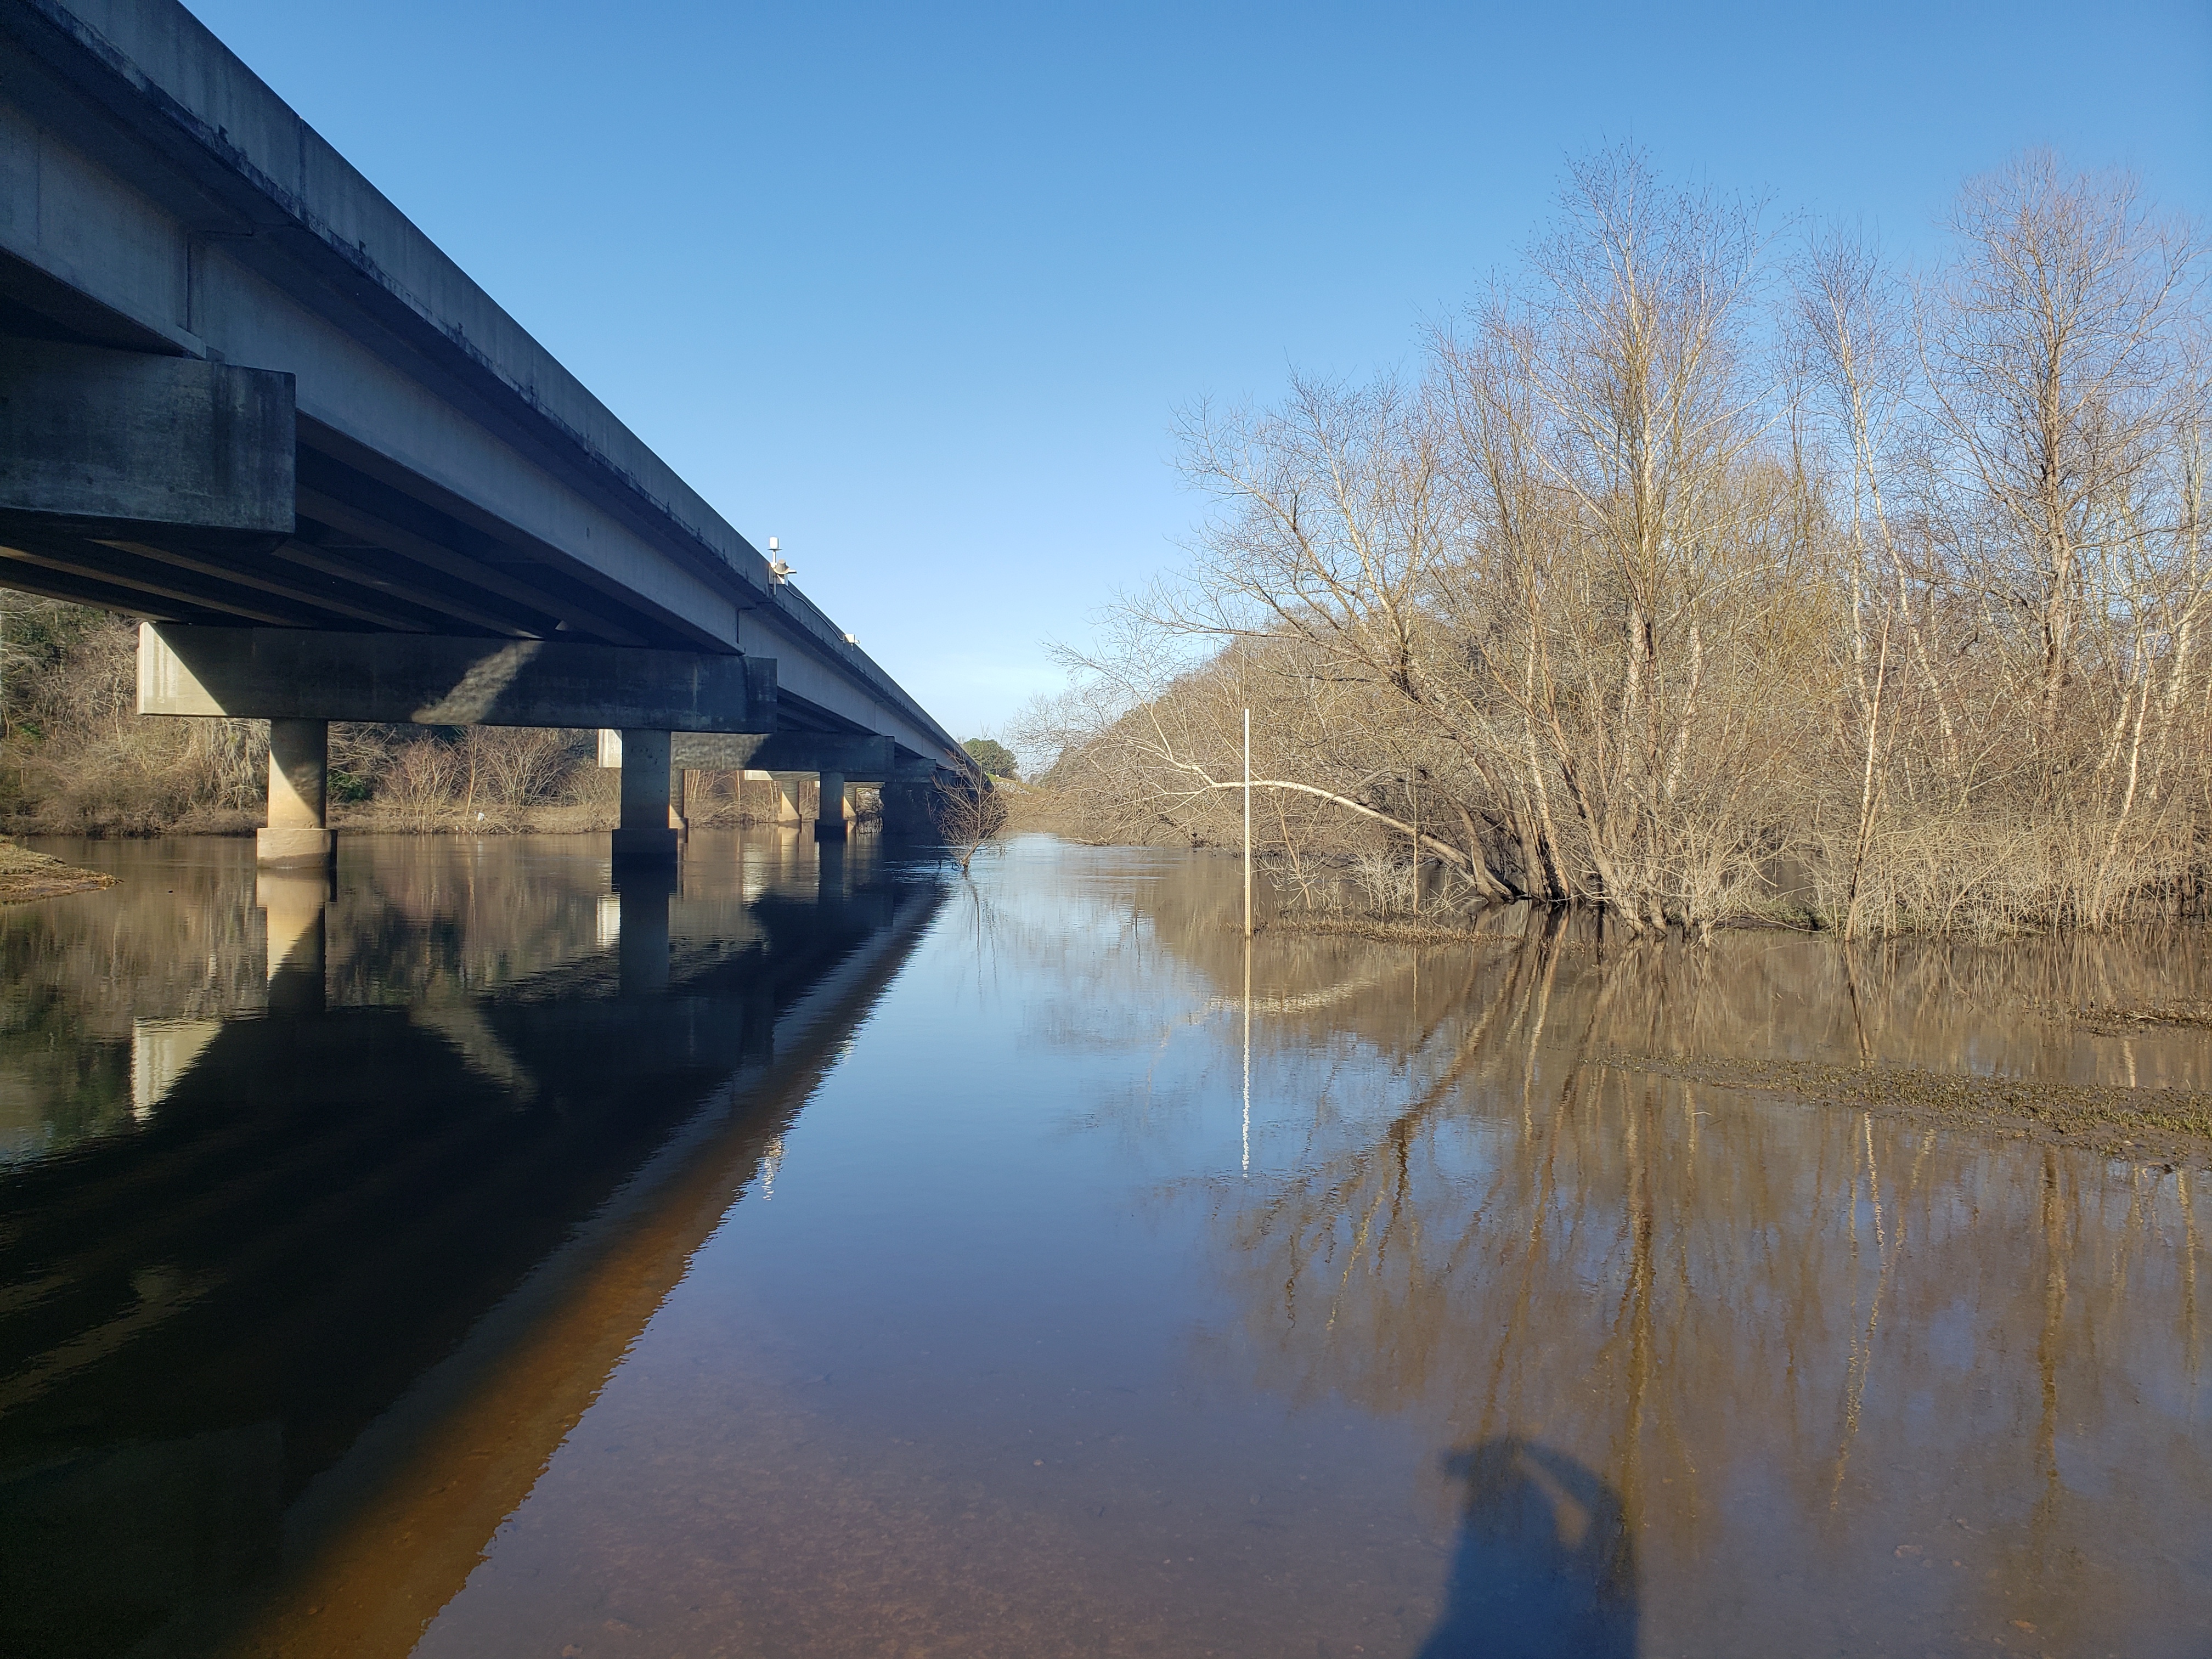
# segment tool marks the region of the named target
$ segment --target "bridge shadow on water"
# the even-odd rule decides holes
[[[121,1088],[105,1131],[0,1175],[0,1654],[194,1653],[225,1647],[242,1631],[276,1651],[295,1646],[271,1621],[271,1592],[302,1559],[368,1525],[410,1540],[357,1584],[363,1624],[392,1623],[392,1652],[453,1589],[738,1194],[781,1156],[781,1138],[934,913],[939,889],[859,854],[763,875],[695,857],[683,877],[608,884],[604,860],[499,849],[471,868],[457,851],[399,848],[349,853],[325,918],[270,923],[265,1005],[218,1008],[216,1019],[139,1021],[125,1069],[85,1064],[86,1087]],[[92,1009],[118,961],[143,976],[117,1006],[158,1006],[164,984],[201,973],[204,939],[242,939],[252,959],[228,983],[260,985],[262,945],[236,919],[272,904],[246,848],[201,853],[219,867],[196,891],[174,872],[135,884],[70,936],[67,911],[19,924],[6,943],[60,1002]],[[106,936],[131,931],[178,945],[134,955]],[[439,1494],[402,1514],[388,1495],[400,1487]],[[497,1450],[456,1459],[456,1434]]]
[[[1608,1483],[1571,1457],[1527,1440],[1501,1436],[1456,1451],[1446,1459],[1446,1468],[1464,1486],[1460,1528],[1449,1572],[1447,1607],[1419,1652],[1419,1659],[1632,1659],[1637,1650],[1638,1602],[1634,1546],[1620,1497]]]

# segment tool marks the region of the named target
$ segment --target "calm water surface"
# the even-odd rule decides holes
[[[2212,995],[2212,966],[2196,937],[1842,956],[1823,942],[1765,934],[1626,957],[1565,932],[1426,950],[1328,938],[1236,937],[1232,865],[1025,839],[978,860],[972,884],[864,841],[825,861],[793,838],[698,836],[677,883],[610,883],[603,842],[345,840],[334,890],[256,878],[245,842],[41,845],[121,874],[118,888],[0,912],[0,1651],[27,1654],[632,1655],[2198,1655],[2212,1652],[2212,1341],[2198,1303],[2206,1207],[2197,1172],[1680,1080],[1634,1063],[1650,1054],[1914,1067],[2132,1086],[2212,1088],[2212,1040],[2189,1030],[2099,1036],[2057,1011]]]

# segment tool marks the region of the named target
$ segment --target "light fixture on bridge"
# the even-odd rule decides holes
[[[769,568],[773,580],[779,584],[787,580],[796,569],[780,557],[780,538],[771,536],[769,539],[768,547],[769,555]]]

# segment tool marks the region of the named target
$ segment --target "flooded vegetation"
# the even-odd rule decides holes
[[[61,1654],[1170,1654],[1381,1656],[1863,1653],[2196,1654],[2212,1612],[2212,1474],[2202,1309],[2212,968],[2196,928],[1970,945],[1723,931],[1703,946],[1619,937],[1526,905],[1494,912],[1498,933],[1425,945],[1313,933],[1240,938],[1235,867],[1216,856],[1021,839],[975,858],[969,879],[864,837],[824,859],[792,836],[700,833],[678,878],[615,890],[599,840],[348,838],[330,894],[257,879],[243,842],[41,843],[120,884],[0,913],[0,1650]]]

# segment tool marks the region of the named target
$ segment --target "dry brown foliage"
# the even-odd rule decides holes
[[[136,711],[136,623],[95,611],[6,593],[0,673],[4,684],[5,741],[0,743],[0,808],[11,829],[86,834],[147,834],[166,830],[235,830],[259,821],[265,804],[266,723],[237,720],[159,721],[141,720]]]

